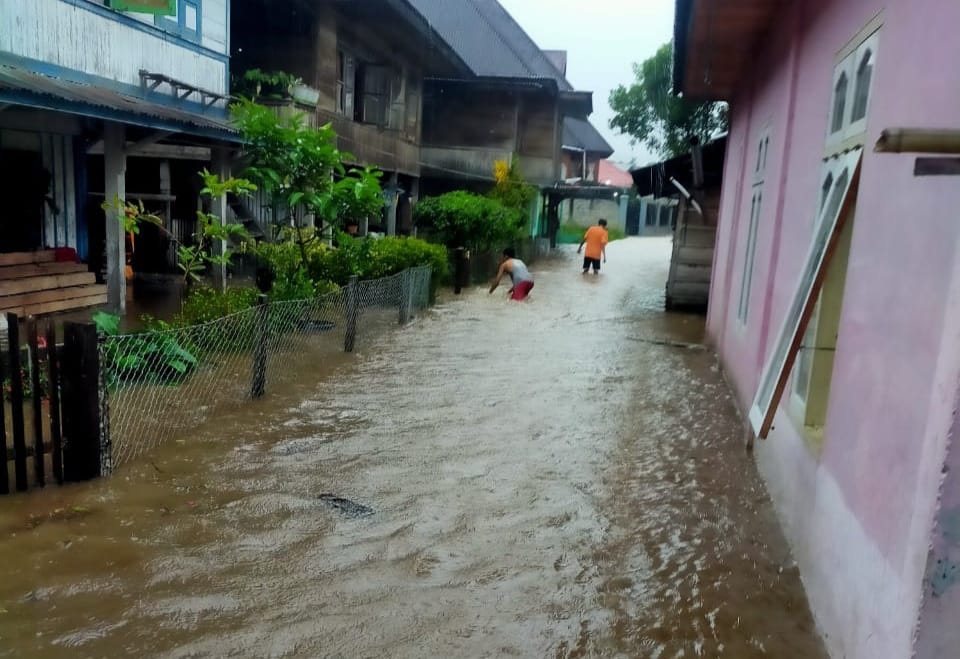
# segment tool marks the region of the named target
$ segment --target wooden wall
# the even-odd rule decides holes
[[[224,60],[201,54],[166,35],[141,30],[82,6],[56,0],[3,0],[0,16],[0,51],[130,85],[140,85],[139,70],[161,72],[174,78],[219,93],[227,92],[227,65]],[[220,46],[223,54],[226,50],[226,0],[205,0],[203,29],[209,26],[211,31],[210,44]],[[221,24],[211,18],[219,6],[223,16]]]

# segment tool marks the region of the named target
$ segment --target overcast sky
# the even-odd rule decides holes
[[[568,50],[567,78],[575,88],[592,91],[594,111],[590,120],[616,150],[611,160],[625,166],[634,158],[639,166],[656,160],[643,145],[630,146],[630,137],[618,134],[607,125],[613,114],[608,105],[608,97],[611,90],[620,84],[628,84],[633,78],[631,64],[648,58],[672,38],[674,0],[499,0],[505,8],[542,49]]]

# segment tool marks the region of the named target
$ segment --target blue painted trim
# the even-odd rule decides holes
[[[165,15],[156,15],[153,22],[157,27],[165,32],[176,35],[187,42],[196,43],[202,43],[202,0],[178,0],[176,21]],[[197,17],[197,25],[196,30],[191,29],[186,26],[186,9],[188,5],[195,9]]]
[[[88,177],[86,157],[83,147],[82,138],[76,137],[72,139],[73,148],[74,170],[76,222],[76,231],[77,251],[79,258],[83,261],[87,261],[89,257],[89,236],[86,209],[86,199],[88,184]]]
[[[97,119],[108,120],[165,131],[177,132],[229,142],[242,143],[242,139],[238,134],[211,128],[195,126],[191,124],[93,105],[20,90],[0,91],[0,102],[40,109],[67,113]]]
[[[190,100],[181,100],[167,94],[156,92],[146,92],[144,88],[53,64],[8,53],[0,52],[0,64],[22,69],[46,76],[106,89],[144,100],[157,105],[185,110],[203,116],[225,119],[229,115],[225,109],[216,107],[205,107],[200,103]]]
[[[69,227],[73,219],[69,212],[69,203],[67,197],[68,192],[67,161],[67,156],[66,152],[68,143],[68,139],[65,135],[60,137],[61,149],[61,162],[62,176],[61,180],[62,186],[62,197],[63,203],[61,209],[61,213],[64,220],[64,242],[63,246],[69,246]]]
[[[230,58],[228,53],[221,53],[215,50],[205,47],[201,44],[183,38],[174,33],[168,32],[155,25],[151,25],[130,17],[124,14],[86,0],[56,0],[75,7],[87,10],[135,29],[180,46],[197,53],[221,61],[226,61]]]

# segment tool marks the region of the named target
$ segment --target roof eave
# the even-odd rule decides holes
[[[430,43],[437,44],[440,52],[461,75],[473,75],[473,71],[453,46],[440,34],[435,30],[427,19],[407,0],[386,0],[399,13],[407,18],[410,24],[418,31],[420,35],[427,38]]]

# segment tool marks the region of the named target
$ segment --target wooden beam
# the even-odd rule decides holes
[[[143,148],[154,145],[174,134],[173,132],[167,131],[158,131],[149,136],[142,139],[136,142],[127,142],[126,149],[126,153],[129,155],[139,155],[139,153]]]
[[[925,153],[960,154],[960,130],[946,129],[941,130],[935,129],[892,128],[883,130],[874,148],[876,153]]]
[[[90,271],[60,275],[55,275],[0,281],[0,306],[3,301],[2,296],[18,295],[46,290],[92,284],[96,282],[96,275]]]
[[[136,153],[130,151],[134,143],[126,143],[125,152],[128,156],[138,157],[157,158],[179,160],[188,160],[207,161],[211,160],[211,149],[207,147],[163,144],[144,144],[136,148]],[[103,141],[101,140],[88,147],[87,153],[91,155],[103,155],[104,151]]]

